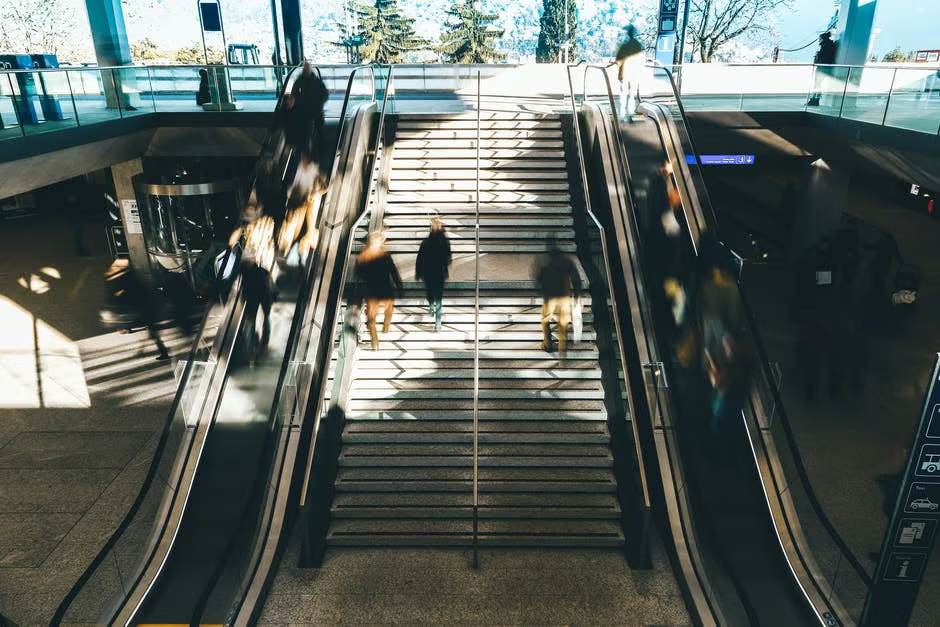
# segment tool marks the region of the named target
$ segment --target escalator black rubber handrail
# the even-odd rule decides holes
[[[277,424],[282,393],[290,364],[295,362],[301,334],[305,327],[306,314],[315,281],[322,278],[313,274],[317,259],[314,249],[310,254],[306,270],[306,276],[298,296],[298,308],[294,313],[293,319],[277,387],[269,414],[272,424],[268,437],[277,442]],[[327,189],[331,190],[339,165],[343,137],[346,130],[347,119],[356,118],[354,112],[350,118],[346,116],[356,74],[359,70],[370,71],[372,78],[372,98],[369,105],[375,103],[375,67],[371,65],[355,67],[349,76],[334,147],[330,175]],[[323,209],[330,197],[330,190],[321,197],[321,221],[327,217]],[[255,574],[260,564],[261,553],[258,558],[249,568],[248,582]],[[265,544],[272,525],[271,517],[267,516],[264,524]],[[207,587],[207,591],[213,589],[222,573],[219,569]],[[263,489],[267,485],[271,485],[270,481],[262,481],[260,475],[253,490]],[[233,609],[236,615],[240,610],[245,596],[240,594]],[[320,230],[321,238],[327,229],[332,229],[339,225],[325,225]],[[285,472],[282,459],[278,466],[280,473]],[[197,608],[200,612],[192,617],[194,621],[200,619],[201,609]],[[243,586],[240,592],[246,592],[250,586]],[[241,523],[246,524],[244,515]]]
[[[204,336],[212,309],[210,305],[203,318],[187,358],[186,363],[165,421],[149,468],[136,497],[118,526],[92,561],[59,604],[50,621],[54,625],[61,624],[70,605],[114,548],[129,526],[140,509],[152,486],[176,416],[195,363],[200,343]],[[285,92],[281,95],[275,108],[275,117],[261,151],[270,146],[278,120],[277,115],[284,102],[286,88],[297,69],[293,68],[285,79]],[[223,335],[229,333],[237,297],[226,313],[224,323],[220,326]],[[236,294],[240,288],[240,282],[237,278],[230,289]],[[223,264],[224,268],[232,251],[228,250]]]
[[[388,72],[380,117],[380,122],[374,138],[374,143],[370,144],[375,149],[368,169],[373,177],[381,141],[381,130],[384,126],[384,113],[387,101],[393,68],[388,65]],[[328,364],[332,354],[332,330],[335,326],[335,318],[324,324],[318,325],[323,329],[330,329],[329,333],[320,339],[321,343],[326,343],[323,356],[318,357],[318,361],[321,365],[319,376],[324,385],[328,378],[327,374]],[[257,620],[262,604],[257,602],[242,619],[243,610],[239,607],[239,611],[235,616],[235,624],[254,624]],[[273,581],[273,574],[277,571],[272,567],[261,582],[257,595],[258,600],[263,600]],[[306,418],[309,410],[310,400],[313,396],[309,390],[318,389],[314,387],[315,380],[311,378],[304,406],[298,405],[298,409],[301,413],[301,424],[310,419]],[[289,540],[289,534],[282,534],[281,539],[274,551],[271,561],[272,565],[276,565],[280,560]],[[290,492],[299,483],[295,475],[298,462],[295,458],[287,486]],[[315,439],[317,431],[316,425],[311,425],[310,442],[305,443],[301,440],[299,446],[312,449],[315,444]],[[371,178],[370,184],[364,189],[362,203],[367,207],[370,200]],[[338,310],[343,294],[341,290],[342,283],[338,282],[340,289],[336,291],[336,303],[335,310]],[[343,269],[346,265],[347,257],[337,256],[334,263],[340,263]],[[327,225],[327,230],[332,230],[339,226],[343,225],[346,221],[339,221]],[[354,227],[350,226],[346,231],[344,238],[351,239]],[[258,576],[257,571],[260,566],[260,560],[252,576],[254,581]],[[312,418],[315,422],[318,418],[318,414],[314,413]],[[285,499],[290,497],[289,491]]]
[[[635,415],[633,396],[627,379],[628,367],[620,324],[621,320],[615,292],[613,287],[609,253],[605,229],[592,209],[578,114],[571,74],[572,69],[582,63],[567,66],[567,71],[572,118],[575,128],[578,162],[585,212],[596,228],[600,236],[607,280],[607,289],[614,316],[615,330],[617,336],[619,361],[624,373],[624,384],[627,389],[627,404],[629,409],[634,448],[637,464],[636,473],[643,497],[642,508],[644,513],[648,513],[652,507],[646,471],[646,465],[640,441]]]
[[[343,256],[343,266],[339,279],[340,296],[337,300],[333,321],[337,319],[343,302],[342,293],[347,283],[350,266],[348,262],[352,255],[354,244],[354,234],[361,227],[364,219],[373,211],[368,201],[377,176],[375,165],[384,139],[387,106],[393,78],[394,65],[390,65],[383,96],[383,101],[377,128],[375,147],[376,154],[365,190],[367,200],[363,210],[350,227],[346,249]],[[301,507],[305,506],[308,493],[311,488],[310,478],[313,465],[315,448],[312,440],[308,447],[308,454],[300,496]],[[324,376],[320,388],[316,394],[310,393],[307,398],[308,407],[304,411],[313,411],[315,421],[321,413],[327,380]],[[326,359],[331,359],[335,348],[331,343]]]
[[[781,422],[788,446],[793,457],[797,474],[813,509],[828,534],[869,590],[873,584],[871,577],[851,550],[831,522],[816,494],[806,468],[794,433],[769,365],[769,359],[759,332],[756,317],[745,296],[746,291],[740,281],[736,281],[751,335],[757,349],[763,379],[779,411]],[[666,74],[673,92],[672,97],[677,105],[697,167],[701,167],[696,147],[688,124],[685,110],[682,104],[671,72],[664,67],[654,66]],[[703,216],[710,229],[719,237],[718,220],[703,180],[701,185],[695,186],[698,195],[699,189],[705,198],[698,204],[706,204],[707,212],[703,212]]]
[[[682,508],[678,507],[676,512],[678,516],[678,531],[685,539],[686,547],[680,551],[688,556],[688,568],[692,570],[681,580],[686,582],[685,591],[688,602],[692,608],[704,605],[696,618],[704,624],[721,624],[721,611],[706,590],[710,588],[707,577],[704,573],[695,532],[685,524]],[[631,253],[624,265],[630,266],[630,273],[624,272],[625,281],[633,278],[639,310],[639,329],[634,324],[634,332],[644,335],[646,345],[645,356],[650,365],[658,363],[659,355],[658,339],[653,329],[651,313],[645,303],[643,270],[639,265],[641,255],[637,247],[640,243],[615,225],[616,237],[626,244]],[[633,192],[632,174],[625,154],[622,134],[616,119],[609,122],[613,130],[613,147],[624,187],[622,214],[622,219],[635,234],[639,233],[636,217],[637,209]],[[586,85],[589,69],[601,70],[607,83],[608,102],[612,112],[617,111],[605,66],[587,64],[582,89],[582,108],[586,105]],[[660,415],[672,414],[658,393],[647,391],[646,395],[651,427],[655,432],[657,428],[653,419],[652,406],[659,407]],[[671,469],[675,463],[667,459],[668,471],[661,471],[661,479],[669,480],[677,495],[684,492]],[[754,615],[746,600],[741,598],[748,616]],[[689,577],[694,578],[697,583],[697,590],[693,590]],[[677,546],[677,569],[685,571],[678,556]],[[668,439],[665,435],[667,458],[671,451],[668,445]],[[638,341],[637,348],[639,357],[643,357]],[[733,584],[740,590],[739,582],[735,580]],[[705,621],[706,616],[711,622]],[[664,426],[664,433],[668,428]],[[709,612],[707,616],[702,613]]]

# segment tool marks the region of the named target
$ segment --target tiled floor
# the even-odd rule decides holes
[[[154,361],[155,350],[145,333],[125,334],[104,332],[96,320],[104,297],[103,271],[110,262],[103,239],[90,235],[104,232],[103,225],[86,224],[87,246],[97,254],[90,257],[74,256],[70,225],[59,217],[45,215],[0,223],[0,248],[4,257],[0,270],[0,614],[21,625],[47,624],[59,602],[121,520],[136,495],[153,454],[156,432],[161,428],[175,387],[170,363]],[[186,341],[178,337],[170,344],[177,349],[186,348]]]
[[[286,553],[259,620],[260,625],[411,624],[530,624],[685,625],[691,623],[663,550],[656,545],[653,571],[631,571],[621,551],[598,550],[533,549],[487,550],[480,553],[480,568],[473,569],[468,551],[445,549],[354,549],[330,551],[321,569],[296,569],[297,542]]]

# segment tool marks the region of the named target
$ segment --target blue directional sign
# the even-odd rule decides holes
[[[753,166],[756,162],[756,156],[752,154],[700,154],[697,159],[701,165],[730,166]],[[691,165],[696,164],[695,155],[687,154],[686,159],[687,163]]]

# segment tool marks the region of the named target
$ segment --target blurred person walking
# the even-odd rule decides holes
[[[329,97],[329,91],[319,74],[308,61],[305,61],[301,73],[287,97],[285,115],[285,136],[288,143],[300,151],[301,159],[308,163],[314,160],[316,144],[322,134],[325,122],[324,109]]]
[[[208,70],[202,67],[199,71],[200,79],[198,89],[196,96],[196,102],[197,106],[202,106],[211,102],[211,94],[209,85]]]
[[[624,34],[624,39],[617,49],[614,62],[618,65],[618,79],[620,83],[620,91],[619,114],[621,121],[627,120],[635,114],[639,102],[640,82],[641,75],[644,70],[645,54],[645,48],[638,37],[639,33],[635,26],[631,24],[626,27]]]
[[[403,284],[397,268],[391,256],[385,247],[385,234],[379,230],[369,234],[368,244],[357,257],[355,273],[361,289],[360,295],[366,302],[366,316],[373,352],[379,348],[379,338],[376,326],[376,320],[380,310],[384,312],[382,333],[388,333],[394,312],[395,297],[403,291]]]
[[[241,264],[242,286],[245,301],[244,320],[247,337],[248,356],[250,363],[254,363],[267,347],[270,336],[270,316],[274,298],[275,263],[274,222],[269,216],[263,216],[245,227],[244,247]],[[260,308],[263,315],[260,339],[257,332],[257,315]]]
[[[105,281],[108,288],[108,304],[99,316],[106,326],[125,328],[129,332],[135,327],[144,327],[157,349],[157,360],[167,360],[170,356],[166,346],[160,336],[158,325],[164,306],[157,290],[147,278],[124,259],[117,259],[105,272]]]
[[[442,323],[442,302],[445,283],[449,275],[449,267],[452,260],[451,247],[443,223],[440,218],[435,217],[431,221],[429,234],[421,243],[416,260],[415,275],[419,280],[423,280],[430,311],[435,316],[435,331],[440,331]]]
[[[541,325],[543,337],[541,348],[547,352],[553,352],[551,329],[552,318],[557,319],[558,349],[563,357],[567,347],[567,327],[571,323],[574,298],[581,292],[581,280],[577,265],[570,256],[562,252],[555,241],[551,240],[545,257],[536,263],[533,273],[535,280],[543,298],[541,313]]]
[[[822,93],[827,87],[827,82],[833,75],[833,69],[831,66],[836,63],[837,43],[832,40],[830,31],[826,31],[819,35],[819,47],[814,58],[814,64],[818,66],[826,66],[814,68],[814,91],[807,103],[808,106],[819,106]]]

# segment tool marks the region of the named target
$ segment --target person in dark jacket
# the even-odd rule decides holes
[[[318,138],[322,133],[324,125],[324,108],[329,97],[329,91],[318,72],[314,72],[309,62],[305,62],[300,76],[295,83],[287,99],[285,115],[285,132],[287,143],[299,150],[303,160],[308,162],[314,159],[315,147]]]
[[[402,280],[395,264],[385,246],[385,235],[381,232],[372,232],[369,237],[369,243],[360,253],[356,262],[356,276],[359,283],[362,297],[366,302],[366,317],[373,350],[378,350],[379,339],[376,327],[376,321],[379,310],[384,311],[383,326],[383,333],[388,333],[394,311],[395,298],[403,289]]]
[[[209,87],[208,69],[203,68],[199,70],[200,80],[198,90],[196,96],[196,103],[198,107],[211,102],[211,95]]]
[[[581,281],[577,266],[571,257],[562,252],[555,241],[549,241],[546,257],[536,264],[534,271],[534,277],[543,297],[543,303],[541,311],[541,325],[543,334],[542,349],[548,352],[552,352],[551,319],[556,316],[559,350],[561,355],[565,355],[567,343],[567,327],[571,321],[574,296],[581,292]]]
[[[254,363],[259,355],[267,348],[270,336],[270,317],[274,299],[274,277],[275,263],[274,222],[269,216],[262,216],[245,229],[245,247],[241,262],[242,286],[245,300],[244,319],[248,328],[249,350],[249,362]],[[256,336],[257,313],[260,308],[263,316],[261,337]]]
[[[619,45],[615,55],[615,62],[618,67],[618,79],[620,83],[619,115],[621,120],[629,120],[635,114],[639,102],[640,80],[644,68],[645,56],[645,47],[639,39],[638,30],[632,24],[626,27],[623,42]]]
[[[814,58],[814,64],[825,66],[815,68],[814,79],[814,92],[807,103],[808,106],[819,106],[821,95],[827,84],[831,81],[833,68],[831,67],[836,61],[837,43],[832,40],[830,31],[826,31],[819,36],[819,48]]]
[[[450,244],[442,221],[438,218],[433,218],[431,222],[430,233],[421,243],[416,260],[415,274],[417,278],[423,280],[430,311],[435,315],[435,330],[440,331],[442,320],[442,301],[445,282],[448,277],[452,257]]]

